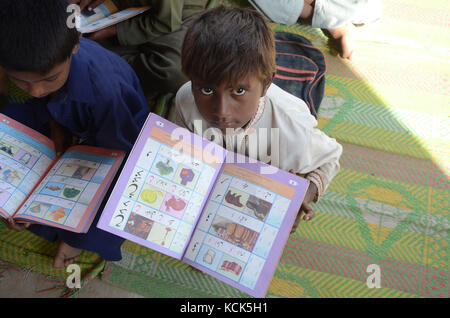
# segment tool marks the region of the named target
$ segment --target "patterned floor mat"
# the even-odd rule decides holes
[[[445,0],[420,1],[416,0],[384,1],[383,18],[377,24],[353,29],[356,42],[356,52],[352,62],[345,61],[334,55],[334,50],[320,31],[303,25],[289,27],[274,25],[275,31],[287,31],[303,35],[324,52],[328,68],[326,78],[325,96],[319,112],[319,126],[326,133],[340,142],[344,149],[341,161],[342,168],[319,203],[315,205],[316,217],[310,222],[301,224],[286,245],[268,292],[268,297],[449,297],[449,240],[450,102],[449,68],[450,38],[448,34],[448,18],[450,10]],[[102,277],[106,282],[152,297],[246,297],[248,296],[209,276],[193,270],[184,263],[127,241],[122,247],[123,261],[108,263]],[[37,240],[31,233],[12,236],[0,222],[0,259],[56,277],[65,277],[66,273],[54,271],[51,266],[51,257],[57,248],[54,244]],[[99,274],[105,264],[95,256],[85,253],[80,260],[87,281]],[[248,6],[247,1],[222,0],[226,6]],[[380,289],[370,280],[376,273],[380,273]],[[10,101],[20,102],[20,96]]]

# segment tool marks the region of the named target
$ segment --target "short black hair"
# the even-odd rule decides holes
[[[184,39],[182,50],[182,70],[192,80],[202,80],[214,84],[219,84],[226,81],[235,85],[242,78],[252,73],[260,77],[265,86],[272,81],[275,70],[275,46],[274,33],[262,15],[255,10],[246,8],[234,8],[230,9],[220,6],[206,11],[196,18],[188,29]]]
[[[33,72],[41,74],[44,74],[51,70],[56,64],[61,63],[70,57],[74,48],[79,42],[79,33],[75,27],[70,28],[67,22],[71,12],[66,12],[69,4],[69,0],[0,0],[0,66],[15,71]]]

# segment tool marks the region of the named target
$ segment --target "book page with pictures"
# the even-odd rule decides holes
[[[215,155],[204,147],[209,143],[211,149],[218,149],[218,146],[154,114],[151,114],[147,120],[113,191],[97,227],[168,255],[180,259],[186,247],[193,230],[219,171],[225,155],[222,147],[222,157]],[[180,139],[176,132],[181,132],[186,138]]]
[[[106,0],[101,4],[97,6],[97,7],[90,11],[87,5],[81,12],[80,23],[81,27],[84,27],[95,22],[108,16],[118,11],[118,9],[114,3],[110,0]]]
[[[279,170],[273,174],[261,175],[261,163],[225,163],[223,171],[218,180],[195,231],[185,255],[183,261],[253,296],[263,297],[268,287],[298,210],[306,192],[309,182],[292,174]]]
[[[8,217],[13,215],[38,183],[48,169],[51,165],[56,156],[53,141],[41,134],[0,113],[0,216]]]
[[[17,213],[14,219],[33,221],[75,232],[82,233],[87,232],[104,195],[117,171],[124,156],[124,152],[88,146],[75,146],[68,149],[59,159]]]
[[[119,11],[113,2],[109,0],[107,0],[95,8],[90,12],[86,6],[81,12],[80,21],[80,26],[77,30],[82,34],[95,32],[130,18],[135,16],[150,9],[150,6],[135,7],[124,10]]]

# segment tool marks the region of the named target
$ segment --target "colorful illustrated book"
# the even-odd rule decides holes
[[[53,141],[34,130],[0,113],[0,216],[7,218],[11,217],[20,223],[24,221],[43,224],[79,233],[87,232],[106,193],[124,158],[125,153],[121,151],[81,145],[71,147],[61,156],[57,157]]]
[[[308,187],[309,181],[274,167],[238,154],[230,152],[216,144],[170,122],[154,114],[150,114],[128,158],[98,223],[97,227],[149,248],[181,260],[200,270],[217,278],[253,296],[261,297],[265,295]]]
[[[128,19],[140,14],[150,9],[150,6],[135,7],[120,11],[111,0],[107,0],[95,8],[91,11],[86,7],[81,11],[79,32],[84,33],[90,33],[95,32]]]

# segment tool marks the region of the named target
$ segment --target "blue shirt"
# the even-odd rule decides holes
[[[138,79],[130,65],[117,55],[105,49],[97,43],[81,37],[79,51],[72,56],[69,75],[66,82],[53,98],[32,98],[25,103],[31,107],[27,108],[34,114],[28,113],[35,118],[29,118],[32,122],[37,123],[39,127],[30,127],[49,135],[47,125],[52,118],[82,140],[82,144],[130,151],[149,113],[149,108]]]

